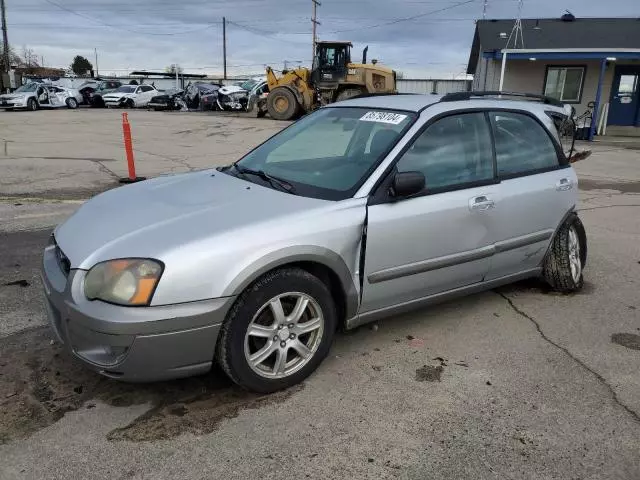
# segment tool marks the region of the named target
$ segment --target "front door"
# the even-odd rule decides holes
[[[419,171],[426,177],[426,186],[423,192],[410,198],[400,199],[385,196],[368,206],[368,214],[363,293],[361,314],[405,303],[456,288],[482,282],[489,269],[494,240],[492,225],[497,215],[495,207],[497,188],[494,179],[493,156],[488,123],[483,113],[465,113],[452,115],[436,121],[418,135],[410,147],[400,158],[395,167],[398,172]]]
[[[640,76],[640,67],[634,66],[618,66],[615,71],[611,94],[608,121],[608,125],[627,126],[637,126],[640,120],[639,116]]]

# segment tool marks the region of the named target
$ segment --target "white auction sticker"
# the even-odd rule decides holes
[[[360,118],[361,121],[376,122],[391,124],[396,125],[400,124],[403,120],[407,118],[407,115],[389,112],[381,112],[372,111],[368,112]]]

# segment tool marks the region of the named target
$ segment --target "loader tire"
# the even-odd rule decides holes
[[[286,88],[280,87],[281,88],[276,88],[270,92],[267,98],[267,109],[272,119],[279,120],[293,120],[299,111],[299,104],[293,92]]]

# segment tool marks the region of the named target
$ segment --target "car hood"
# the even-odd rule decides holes
[[[238,86],[232,86],[234,85],[230,86],[226,86],[219,89],[218,92],[225,95],[229,95],[229,94],[241,92],[242,93],[249,93],[244,89]]]
[[[134,93],[114,92],[110,92],[112,93],[105,94],[103,95],[103,99],[108,98],[112,98],[117,99],[125,97],[129,97],[134,96],[136,95]]]
[[[66,221],[55,229],[54,234],[59,246],[69,259],[73,268],[87,269],[101,261],[115,258],[136,257],[163,259],[171,254],[217,236],[230,238],[236,235],[251,235],[251,229],[262,223],[277,222],[282,217],[333,204],[327,201],[297,196],[265,187],[213,170],[161,177],[108,191],[89,200]]]

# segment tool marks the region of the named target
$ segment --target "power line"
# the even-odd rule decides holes
[[[339,33],[356,31],[367,30],[374,28],[378,28],[384,26],[394,25],[399,23],[413,20],[438,13],[478,1],[476,0],[466,0],[442,8],[419,14],[397,19],[387,22],[380,23],[373,25],[368,25],[368,26],[350,29],[335,30],[330,32],[326,32],[324,33],[332,34]]]
[[[205,30],[210,28],[216,24],[209,24],[202,28],[179,32],[167,33],[151,32],[147,32],[132,30],[119,25],[115,25],[107,23],[95,18],[76,11],[59,4],[51,0],[43,0],[46,2],[60,9],[80,17],[84,18],[111,28],[124,30],[133,33],[145,35],[162,36],[169,36],[187,34]]]

